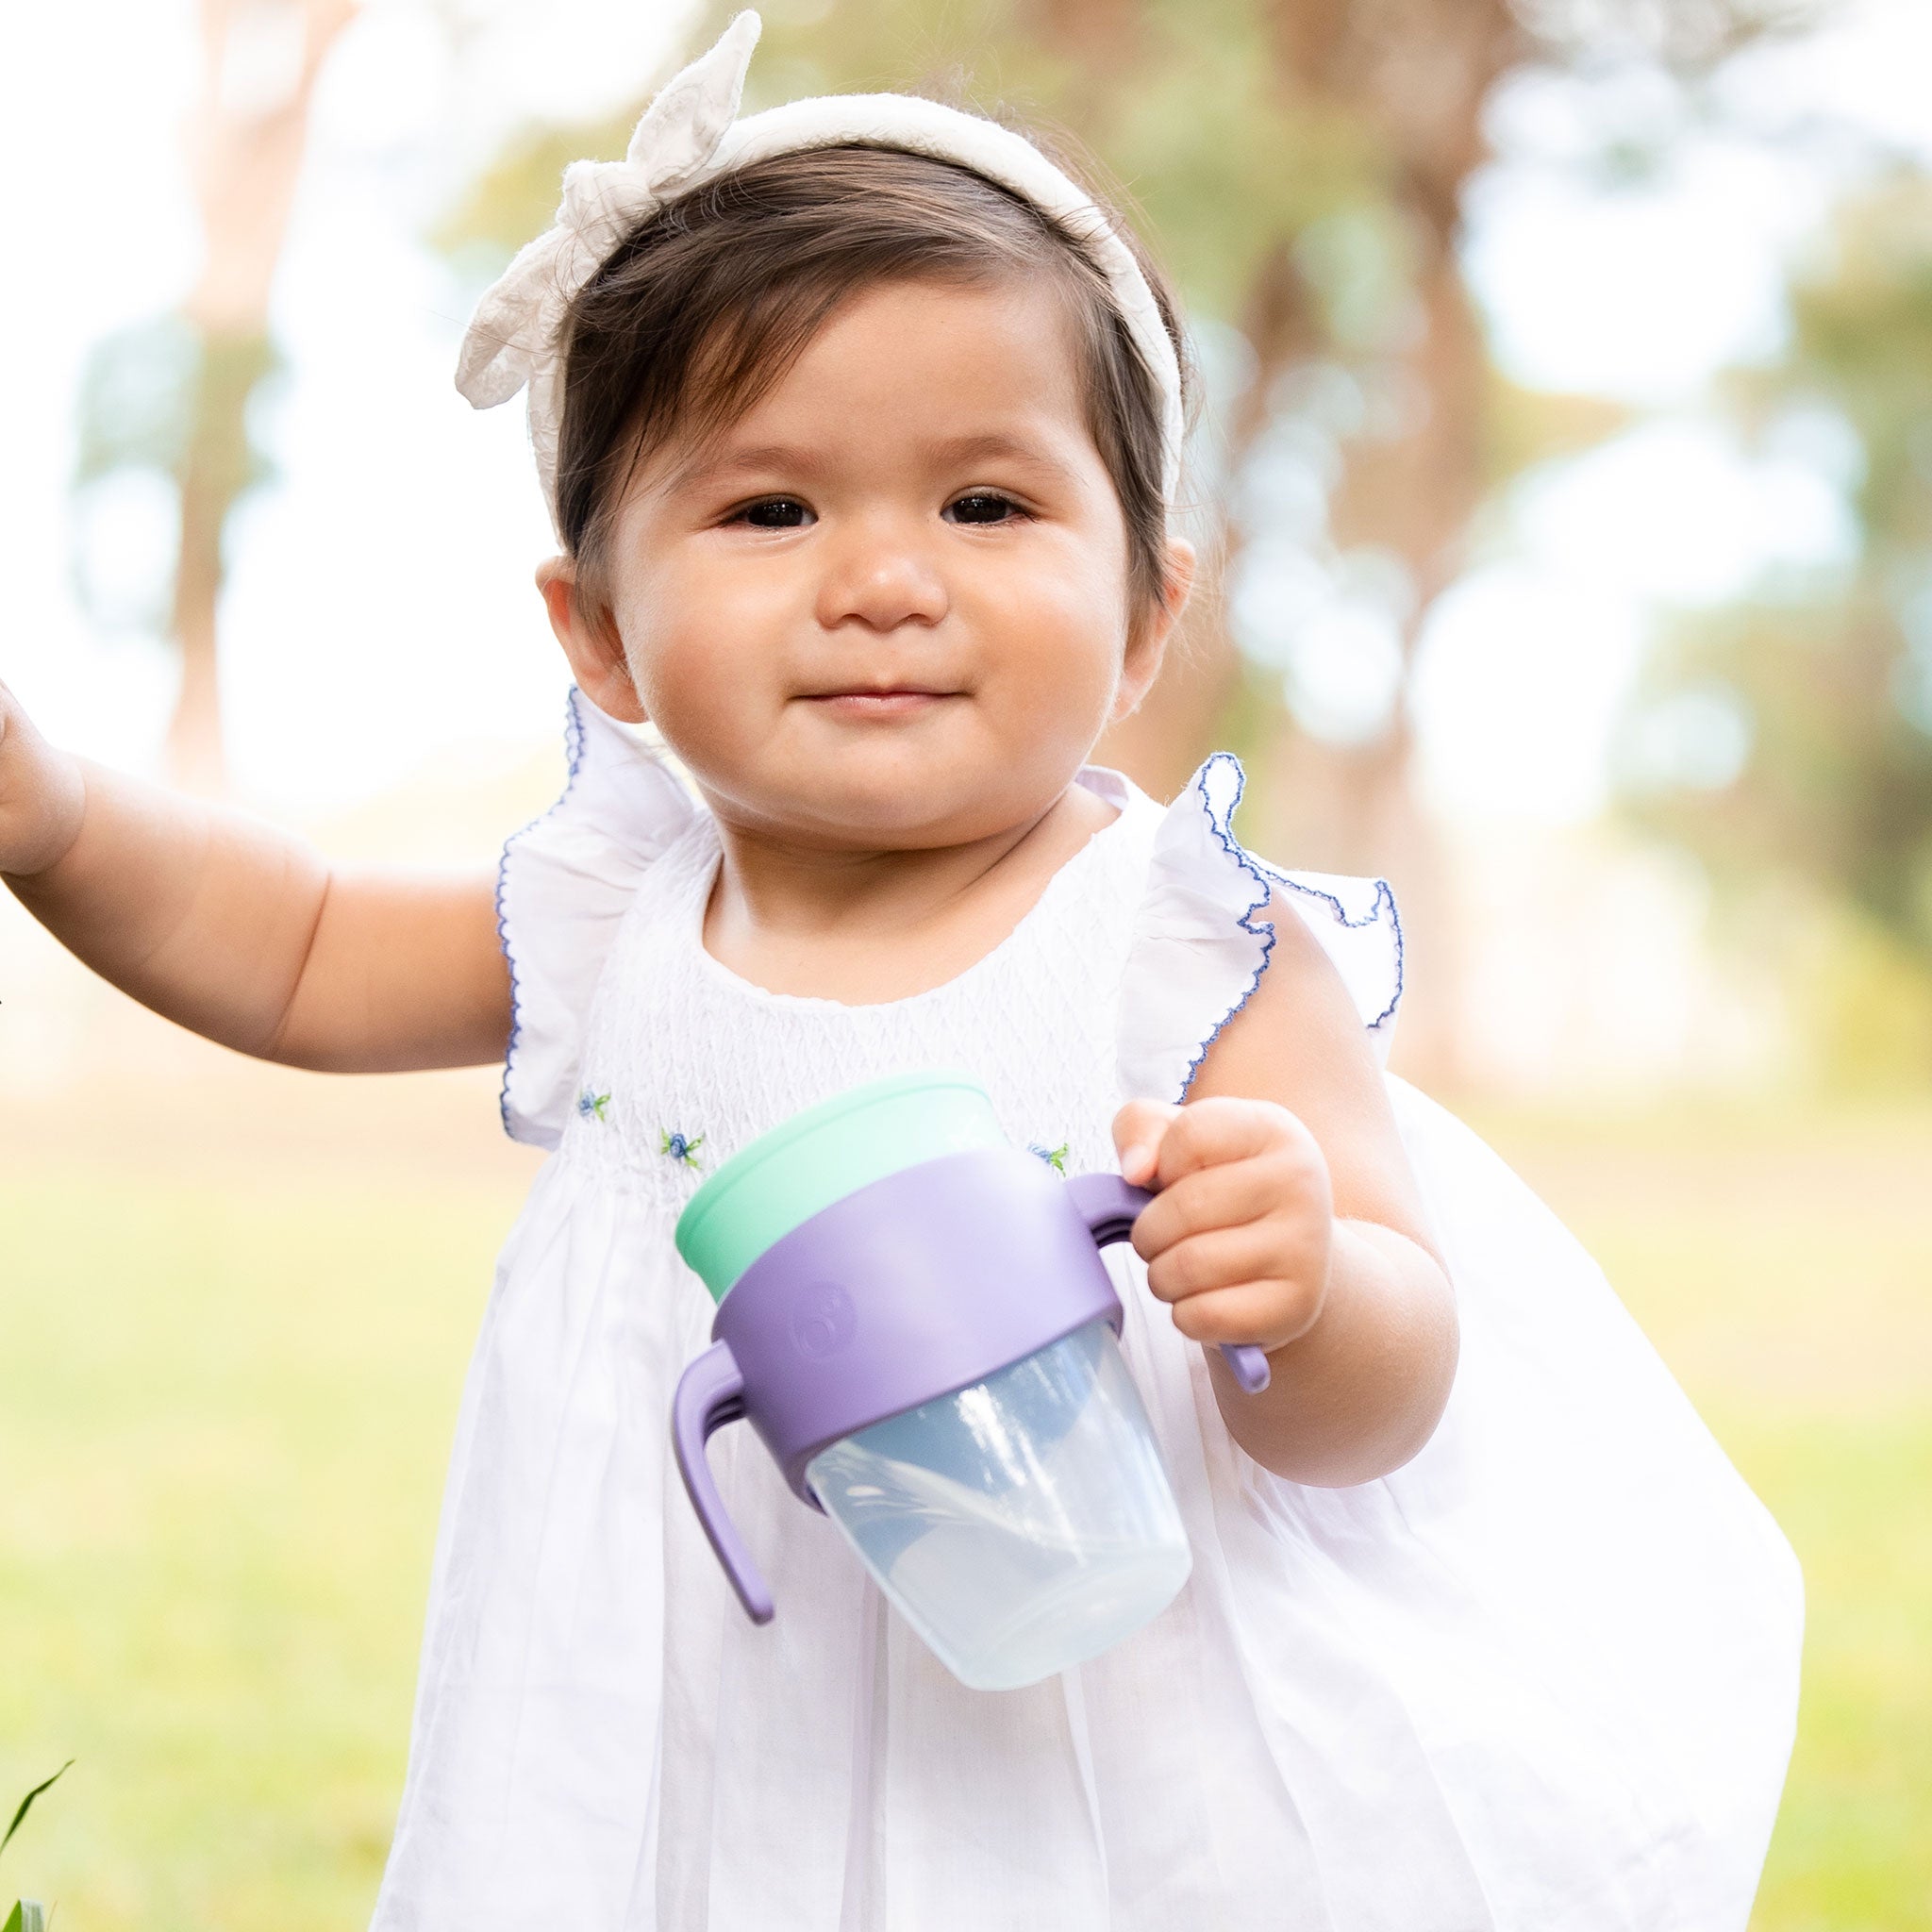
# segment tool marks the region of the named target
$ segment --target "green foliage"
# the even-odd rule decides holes
[[[98,341],[88,357],[80,386],[75,482],[83,486],[126,468],[143,468],[176,476],[185,460],[192,428],[201,351],[199,333],[184,316],[173,312],[124,329]]]
[[[1807,945],[1800,949],[1799,998],[1807,1036],[1814,1041],[1819,1075],[1826,1084],[1862,1092],[1932,1088],[1932,967],[1922,953],[1903,946],[1890,933],[1843,907],[1818,908]]]
[[[473,269],[479,284],[494,276],[522,245],[540,235],[550,224],[559,202],[563,171],[574,159],[622,157],[640,109],[634,108],[607,119],[525,129],[482,173],[431,233],[431,243],[460,265]]]
[[[1834,467],[1857,527],[1857,553],[1844,573],[1822,582],[1769,582],[1747,603],[1680,624],[1660,652],[1648,684],[1651,713],[1699,691],[1731,704],[1750,741],[1741,767],[1698,783],[1649,783],[1637,809],[1652,824],[1690,844],[1727,885],[1782,874],[1852,905],[1887,941],[1932,972],[1932,177],[1902,174],[1840,209],[1824,246],[1792,281],[1790,346],[1773,366],[1738,375],[1724,394],[1745,436],[1781,436]]]
[[[1837,594],[1787,601],[1761,598],[1684,623],[1666,642],[1649,681],[1656,694],[1716,691],[1739,706],[1749,729],[1749,756],[1734,778],[1718,786],[1674,786],[1640,807],[1641,816],[1690,842],[1722,880],[1748,880],[1769,868],[1796,874],[1830,894],[1844,896],[1896,940],[1932,960],[1932,735],[1902,701],[1909,649],[1895,608],[1870,573],[1861,573]]]
[[[899,89],[932,92],[1041,130],[1077,168],[1090,155],[1136,205],[1195,311],[1241,327],[1261,261],[1324,222],[1341,222],[1317,281],[1331,330],[1372,337],[1407,298],[1407,265],[1400,225],[1390,208],[1396,166],[1385,142],[1361,115],[1285,84],[1274,45],[1270,8],[1257,0],[1152,0],[1096,10],[1089,25],[1072,8],[1057,33],[1041,10],[1015,0],[842,0],[798,25],[774,18],[751,80],[759,106],[805,92]]]
[[[1484,409],[1485,481],[1493,490],[1538,464],[1579,454],[1628,427],[1634,412],[1626,406],[1590,395],[1531,390],[1492,370]]]
[[[1742,392],[1761,409],[1793,402],[1811,402],[1840,413],[1856,431],[1864,456],[1864,476],[1853,494],[1873,565],[1920,561],[1932,541],[1932,176],[1903,171],[1841,208],[1821,253],[1797,275],[1790,291],[1793,340],[1787,358]]]
[[[1261,256],[1329,218],[1355,217],[1362,235],[1337,242],[1328,305],[1339,332],[1374,334],[1386,308],[1407,292],[1399,226],[1386,219],[1391,160],[1371,128],[1323,101],[1290,97],[1276,82],[1267,45],[1267,9],[1253,0],[1219,0],[1188,8],[1153,0],[1121,10],[1128,32],[1098,73],[1081,46],[1051,42],[1035,10],[1009,0],[840,0],[824,9],[767,9],[765,34],[747,84],[747,110],[813,92],[897,90],[925,92],[1024,124],[1059,147],[1077,169],[1092,157],[1135,198],[1196,308],[1237,323]],[[452,254],[476,249],[499,262],[549,223],[569,159],[622,154],[641,102],[608,120],[526,133],[489,169],[435,238]],[[692,37],[700,42],[734,9],[725,7]],[[1376,279],[1393,282],[1392,297],[1375,293]]]
[[[55,1783],[75,1761],[70,1758],[55,1774],[28,1791],[20,1803],[4,1836],[0,1836],[0,1853],[4,1851],[18,1830],[36,1800]]]
[[[192,477],[218,528],[245,493],[274,479],[274,465],[251,419],[251,402],[284,370],[283,358],[266,334],[227,335],[204,331],[180,313],[169,313],[120,331],[94,345],[83,372],[79,395],[75,488],[85,509],[95,487],[133,471],[165,479],[176,507]],[[102,588],[104,558],[96,557],[83,515],[74,561],[76,586],[84,608],[109,624],[129,615],[141,628],[164,629],[173,594],[172,574],[164,571],[140,589],[131,611],[113,609]],[[118,545],[114,565],[125,567],[125,545]]]
[[[42,1906],[37,1901],[22,1899],[16,1901],[1,1932],[45,1932],[45,1917]],[[38,1798],[59,1778],[75,1760],[69,1759],[57,1772],[28,1791],[20,1803],[5,1834],[0,1836],[0,1852],[4,1852]]]
[[[126,469],[147,469],[180,480],[192,460],[205,461],[225,500],[232,502],[249,489],[273,479],[273,461],[246,423],[246,405],[263,381],[283,372],[283,360],[269,338],[259,334],[225,335],[202,331],[184,317],[171,313],[108,337],[92,351],[81,381],[75,484],[82,487]]]

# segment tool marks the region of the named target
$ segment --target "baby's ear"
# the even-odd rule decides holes
[[[1136,710],[1157,679],[1172,635],[1189,602],[1196,572],[1195,547],[1183,539],[1172,539],[1165,547],[1160,595],[1142,610],[1129,634],[1111,721],[1117,724]]]
[[[577,685],[603,712],[625,723],[641,724],[647,717],[634,686],[616,623],[607,605],[586,593],[577,578],[574,559],[558,555],[540,566],[535,578],[554,631],[569,661]]]

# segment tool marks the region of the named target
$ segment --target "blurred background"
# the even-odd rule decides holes
[[[1243,838],[1282,863],[1389,875],[1403,904],[1410,966],[1396,1065],[1474,1119],[1584,1237],[1806,1561],[1811,1619],[1800,1742],[1755,1925],[1761,1932],[1932,1929],[1932,9],[1894,0],[773,0],[748,105],[834,90],[908,86],[1020,118],[1111,174],[1185,291],[1204,381],[1189,511],[1218,569],[1156,698],[1106,749],[1163,797],[1221,743],[1248,761]],[[517,408],[473,415],[450,384],[458,336],[475,295],[549,215],[566,159],[619,154],[641,101],[725,14],[656,0],[100,0],[21,14],[0,78],[0,224],[13,262],[0,346],[10,378],[0,491],[1,673],[51,735],[97,758],[223,794],[352,858],[478,867],[558,791],[564,672],[529,581],[549,540]],[[468,1348],[533,1161],[500,1137],[489,1071],[355,1082],[258,1066],[188,1038],[90,980],[0,896],[0,1810],[73,1757],[0,1863],[0,1888],[53,1900],[72,1932],[359,1925],[371,1907],[399,1790],[438,1498]]]

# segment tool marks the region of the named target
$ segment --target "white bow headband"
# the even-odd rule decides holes
[[[1180,367],[1151,290],[1129,250],[1090,196],[1021,135],[990,121],[922,98],[890,93],[807,98],[737,121],[745,71],[762,25],[755,11],[738,14],[713,47],[666,84],[643,113],[622,162],[575,161],[567,168],[555,225],[525,246],[478,302],[460,348],[456,387],[478,409],[507,402],[527,384],[530,435],[545,496],[556,522],[556,473],[561,374],[560,332],[571,302],[628,232],[668,200],[749,163],[790,152],[860,142],[959,163],[1026,199],[1077,241],[1103,273],[1129,334],[1160,392],[1163,428],[1163,491],[1171,507],[1177,488],[1183,430]]]

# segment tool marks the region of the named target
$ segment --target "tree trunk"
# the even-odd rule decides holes
[[[225,786],[218,672],[218,609],[224,573],[222,537],[229,510],[251,477],[245,417],[250,395],[274,362],[266,333],[269,291],[283,244],[307,137],[309,107],[324,58],[355,11],[354,0],[204,0],[200,10],[203,76],[201,106],[188,127],[188,145],[204,230],[205,261],[186,310],[200,341],[188,445],[179,478],[181,520],[171,628],[180,655],[181,683],[166,742],[170,767],[178,783],[213,793]]]
[[[218,793],[225,786],[217,662],[217,612],[224,574],[223,534],[229,510],[250,480],[253,462],[245,424],[249,399],[275,358],[265,333],[233,333],[203,328],[200,338],[188,445],[179,476],[181,520],[171,629],[180,654],[181,683],[168,741],[171,769],[177,782],[202,792]]]
[[[217,607],[222,576],[221,535],[226,506],[217,495],[192,451],[180,483],[180,530],[171,628],[179,655],[181,680],[167,741],[169,767],[175,783],[210,796],[224,791],[225,775],[221,725],[216,647]]]

